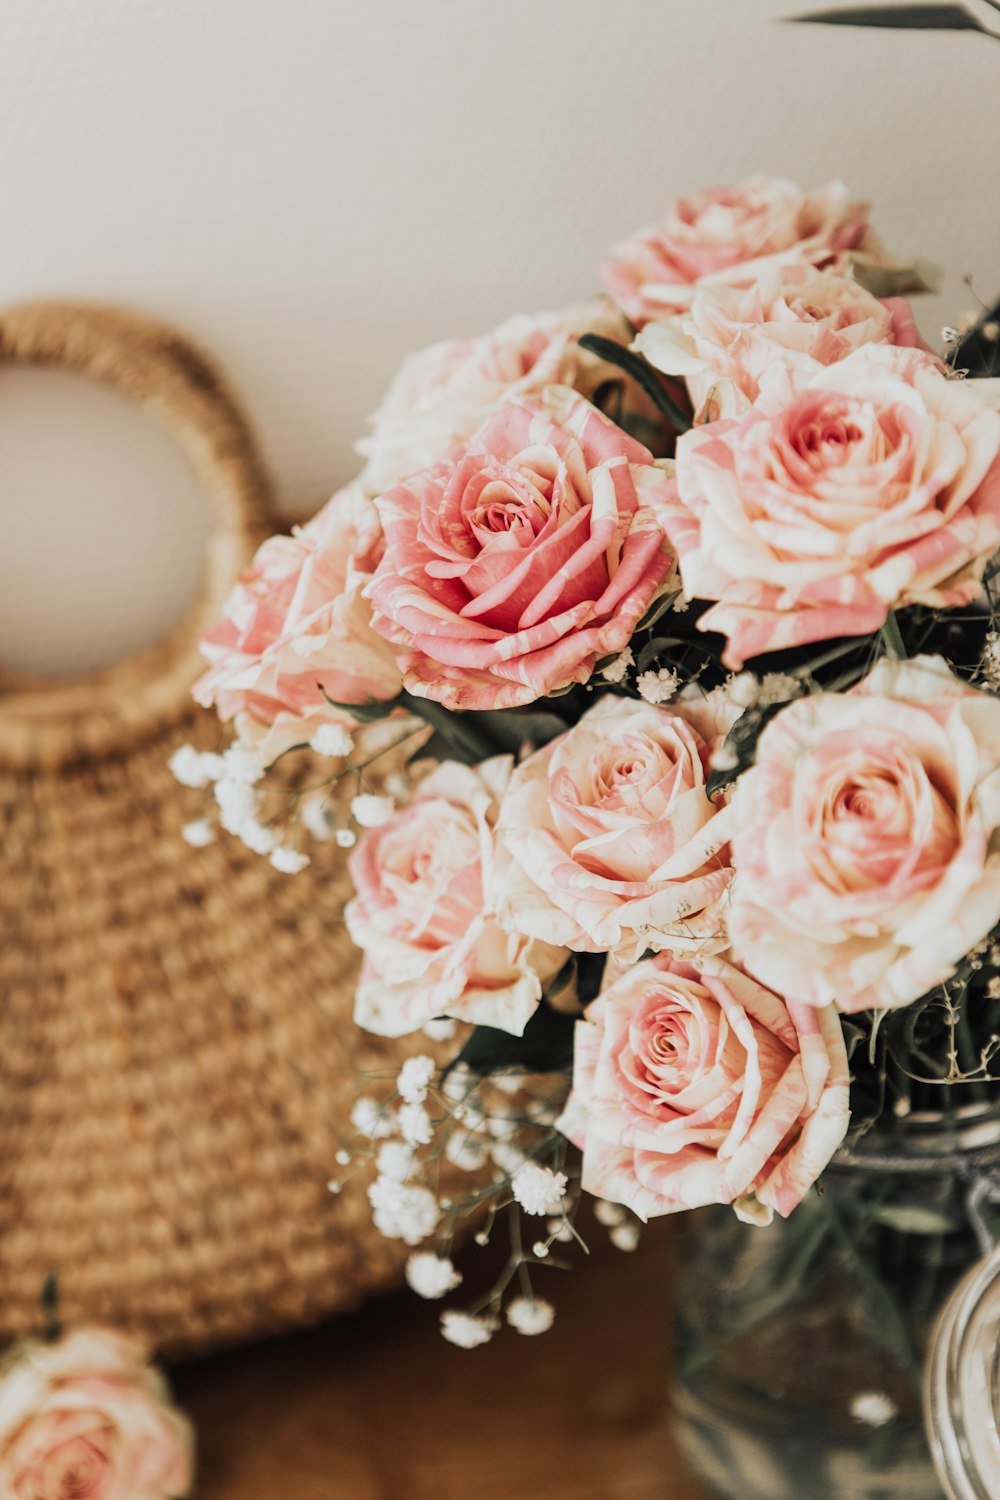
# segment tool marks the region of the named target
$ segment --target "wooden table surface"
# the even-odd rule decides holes
[[[444,1342],[437,1329],[438,1306],[402,1291],[314,1330],[179,1368],[172,1375],[177,1398],[196,1420],[199,1438],[199,1500],[585,1500],[704,1500],[672,1445],[667,1414],[669,1225],[650,1225],[637,1251],[628,1255],[611,1247],[599,1227],[588,1230],[591,1258],[576,1255],[577,1270],[535,1277],[558,1311],[552,1331],[529,1339],[507,1328],[483,1348],[464,1352]],[[470,1286],[481,1282],[475,1248],[460,1258]]]

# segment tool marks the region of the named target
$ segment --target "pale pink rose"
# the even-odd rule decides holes
[[[729,814],[710,800],[706,791],[712,752],[721,743],[736,713],[722,693],[698,695],[663,708],[612,695],[601,698],[572,729],[526,759],[515,771],[499,812],[501,858],[497,867],[496,901],[503,925],[531,936],[544,937],[579,952],[619,951],[619,956],[632,961],[647,949],[702,950],[725,947],[724,914],[731,871],[727,845]]]
[[[806,375],[777,366],[764,380],[757,403],[743,416],[695,427],[677,441],[677,489],[659,515],[676,549],[686,595],[719,602],[699,619],[699,628],[728,636],[722,660],[734,669],[762,652],[879,630],[891,608],[917,603],[939,608],[954,608],[980,597],[984,565],[1000,542],[1000,416],[985,405],[972,383],[948,379],[919,351],[871,344],[833,366]]]
[[[673,558],[652,506],[665,500],[672,482],[647,450],[576,393],[564,387],[549,387],[541,398],[504,405],[466,446],[377,500],[385,534],[385,553],[366,592],[374,603],[373,626],[396,646],[407,689],[456,709],[500,708],[524,704],[589,678],[597,658],[619,652],[672,574]]]
[[[80,1329],[50,1344],[36,1343],[25,1346],[0,1379],[0,1497],[4,1500],[168,1500],[188,1494],[193,1480],[193,1440],[189,1423],[170,1403],[165,1381],[150,1365],[144,1351],[130,1339],[108,1330]]]
[[[819,271],[806,263],[771,268],[748,287],[707,284],[698,286],[687,309],[646,324],[632,345],[657,369],[685,379],[699,421],[742,414],[759,397],[761,379],[776,362],[809,372],[817,365],[834,365],[865,344],[884,343],[915,348],[920,342],[908,303],[902,297],[879,301],[850,277],[831,271]]]
[[[575,1028],[573,1090],[557,1127],[583,1150],[583,1190],[626,1206],[643,1219],[715,1203],[735,1204],[745,1215],[748,1197],[786,1217],[815,1182],[844,1138],[849,1120],[849,1077],[844,1039],[836,1012],[780,998],[742,971],[728,956],[701,956],[688,961],[662,954],[633,966],[600,995]]]
[[[402,684],[391,648],[370,627],[370,607],[362,594],[382,551],[381,531],[374,506],[356,483],[338,492],[310,522],[288,534],[267,539],[228,597],[222,619],[202,639],[201,650],[211,667],[193,688],[196,700],[206,707],[215,705],[223,722],[235,718],[239,738],[255,745],[267,761],[292,745],[306,743],[323,723],[351,724],[348,716],[331,707],[325,699],[357,704],[396,697]]]
[[[1000,920],[1000,699],[973,689],[953,675],[940,657],[882,661],[854,692],[810,695],[781,710],[760,736],[755,765],[738,779],[733,803],[735,879],[728,922],[735,954],[760,981],[815,1006],[833,1003],[844,1012],[907,1005],[950,977],[956,965]]]
[[[356,997],[355,1020],[364,1028],[382,1035],[403,1035],[442,1015],[521,1034],[539,1002],[544,984],[561,966],[567,955],[548,942],[538,942],[502,931],[490,906],[496,813],[513,765],[510,757],[497,757],[474,768],[443,761],[421,784],[413,802],[361,839],[348,864],[357,893],[344,912],[351,938],[366,954]]]
[[[608,301],[598,300],[588,304],[538,316],[515,315],[495,330],[477,338],[441,342],[406,358],[372,420],[373,432],[355,446],[368,460],[359,481],[375,495],[439,461],[478,430],[491,414],[506,402],[540,394],[550,384],[566,385],[590,395],[599,382],[614,371],[578,346],[577,338],[592,331],[625,343],[629,334],[623,317]]]
[[[885,256],[867,221],[867,205],[852,202],[845,184],[834,181],[808,195],[789,181],[759,174],[738,185],[712,188],[674,202],[661,224],[639,231],[615,247],[612,258],[602,269],[603,283],[637,327],[668,310],[686,307],[693,285],[707,281],[747,286],[769,267],[800,262],[821,266],[848,264],[848,252],[859,252],[880,262]]]

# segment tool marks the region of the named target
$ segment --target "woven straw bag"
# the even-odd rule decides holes
[[[350,1023],[355,957],[340,916],[349,882],[335,847],[319,847],[310,868],[291,880],[226,836],[202,851],[186,847],[179,828],[200,813],[199,794],[179,788],[166,764],[177,744],[218,745],[221,731],[188,697],[199,666],[194,643],[250,554],[266,517],[267,485],[247,429],[211,365],[172,329],[111,309],[46,302],[0,313],[0,359],[62,365],[114,386],[167,426],[187,453],[201,481],[212,518],[200,602],[169,641],[98,676],[55,687],[10,686],[0,693],[0,824],[4,865],[0,890],[0,1337],[38,1329],[43,1284],[55,1272],[62,1318],[104,1320],[143,1335],[168,1353],[187,1352],[307,1322],[352,1304],[399,1272],[400,1253],[373,1231],[360,1179],[335,1198],[326,1189],[335,1153],[347,1133],[355,1070],[387,1066],[387,1048]]]

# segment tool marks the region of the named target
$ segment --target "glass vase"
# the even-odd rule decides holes
[[[878,1124],[858,1143],[838,1154],[820,1184],[787,1219],[762,1227],[742,1223],[729,1208],[706,1208],[684,1217],[676,1275],[677,1323],[673,1404],[678,1439],[693,1471],[713,1495],[733,1500],[941,1500],[945,1492],[936,1472],[923,1422],[927,1353],[936,1318],[956,1287],[1000,1237],[1000,1097],[975,1104]],[[954,1392],[939,1396],[946,1406]]]

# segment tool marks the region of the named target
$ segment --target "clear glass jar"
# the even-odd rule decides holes
[[[948,1500],[995,1500],[1000,1494],[1000,1245],[968,1272],[944,1307],[933,1332],[929,1348],[925,1394],[925,1417],[932,1454]]]
[[[678,1255],[674,1412],[678,1438],[693,1470],[712,1493],[729,1500],[940,1500],[943,1494],[923,1426],[925,1359],[936,1317],[956,1286],[1000,1235],[1000,1101],[993,1099],[951,1111],[880,1123],[860,1143],[838,1154],[815,1191],[789,1217],[762,1228],[744,1224],[728,1209],[706,1209],[687,1215]],[[995,1487],[954,1491],[961,1500],[1000,1497]]]

